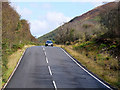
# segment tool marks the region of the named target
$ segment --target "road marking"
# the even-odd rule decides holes
[[[49,72],[51,76],[52,74],[52,72],[50,66],[48,66]]]
[[[6,89],[7,84],[8,84],[12,77],[19,65],[23,57],[23,56],[25,53],[27,49],[23,52],[23,53],[18,62],[14,69],[14,70],[10,76],[7,82],[3,87],[2,90],[4,90],[5,87]]]
[[[55,88],[55,90],[57,90],[57,87],[55,81],[53,79],[53,84]]]
[[[108,88],[112,90],[110,87],[97,78],[84,68],[76,61],[64,50],[61,48],[61,50],[65,52],[67,56],[68,56],[80,67],[91,76],[102,84]]]
[[[48,58],[46,56],[46,61],[48,64]]]
[[[43,50],[45,54],[47,65],[48,63],[48,59],[46,55],[45,48],[43,46]],[[49,65],[48,64],[48,69],[51,76],[53,75],[51,69]],[[57,87],[55,81],[53,79],[53,85],[55,89],[56,90],[57,90]]]
[[[43,46],[43,51],[45,51],[45,48]]]
[[[45,54],[46,57],[46,52],[44,52]]]

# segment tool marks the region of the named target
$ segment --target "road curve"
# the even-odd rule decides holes
[[[107,89],[109,90],[110,87],[105,84],[95,77],[91,75],[90,74],[90,73],[86,71],[77,64],[66,52],[60,48],[56,47],[50,47],[38,46],[34,46],[27,49],[17,69],[11,79],[8,83],[6,87],[7,88],[49,88],[53,89],[55,88],[56,90],[60,88],[74,88],[72,89],[81,88],[94,88]]]

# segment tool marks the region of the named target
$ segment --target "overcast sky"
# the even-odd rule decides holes
[[[30,24],[30,30],[33,36],[38,37],[43,35],[55,29],[66,22],[67,22],[73,18],[77,16],[79,16],[88,11],[98,6],[103,4],[103,2],[112,1],[114,0],[50,0],[52,1],[46,0],[28,0],[24,1],[12,0],[12,2],[11,4],[21,16],[22,19],[27,19]]]

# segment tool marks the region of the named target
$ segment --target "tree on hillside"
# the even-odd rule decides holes
[[[3,38],[2,42],[4,43],[8,43],[9,47],[10,48],[11,48],[13,43],[11,42],[13,42],[15,38],[13,37],[14,33],[14,31],[17,27],[17,25],[19,21],[20,17],[18,13],[10,6],[8,2],[4,2],[3,4],[2,2],[2,38]]]
[[[85,41],[89,41],[91,37],[90,38],[90,34],[89,34],[87,29],[89,29],[92,25],[87,24],[83,24],[84,32]]]
[[[78,38],[75,33],[75,30],[73,29],[65,28],[63,29],[62,25],[61,27],[58,31],[57,35],[55,39],[56,43],[67,44],[71,44],[69,43],[74,42],[74,40],[78,39]]]

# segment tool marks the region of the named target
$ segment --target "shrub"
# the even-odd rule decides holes
[[[25,45],[23,44],[14,44],[12,47],[13,51],[17,51],[15,50],[20,49]]]
[[[109,48],[109,49],[118,47],[115,45],[111,45]]]
[[[102,44],[98,47],[101,49],[107,46],[106,44]]]

